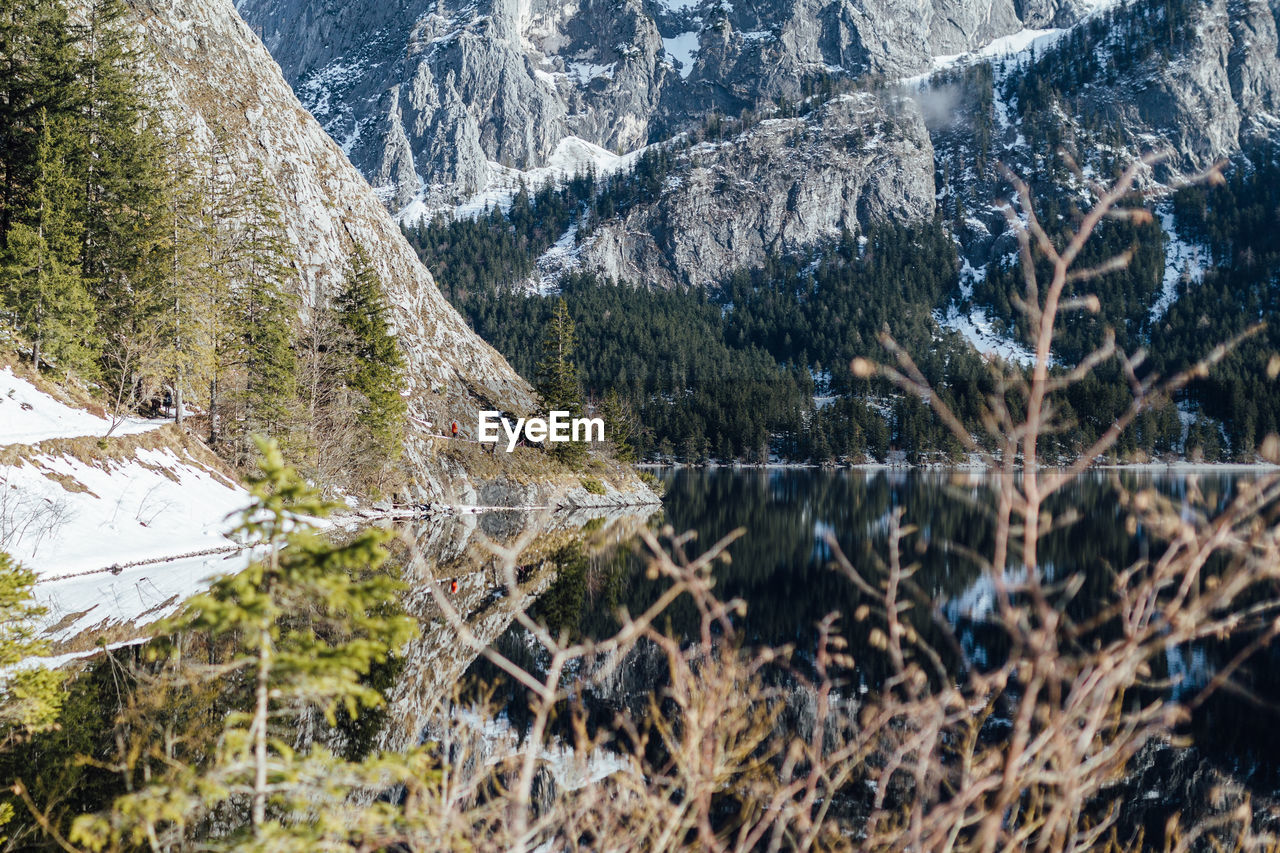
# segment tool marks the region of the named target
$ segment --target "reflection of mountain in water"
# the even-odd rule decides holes
[[[433,710],[440,708],[478,653],[450,627],[432,596],[431,585],[444,592],[480,643],[491,644],[507,630],[519,610],[530,607],[555,582],[565,550],[579,547],[588,554],[630,540],[648,516],[631,514],[626,510],[585,510],[574,512],[535,513],[508,511],[428,520],[406,528],[403,533],[421,559],[411,560],[408,547],[397,551],[405,567],[404,580],[411,586],[402,605],[419,620],[422,634],[405,649],[403,671],[389,698],[388,725],[379,737],[379,748],[400,749],[419,739]],[[507,588],[502,563],[488,543],[501,547],[521,547],[517,562],[518,591],[513,596]]]

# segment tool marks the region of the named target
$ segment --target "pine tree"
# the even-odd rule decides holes
[[[403,826],[404,810],[350,796],[353,790],[385,790],[401,783],[420,789],[432,779],[424,750],[347,762],[317,744],[302,754],[288,745],[301,717],[316,715],[332,728],[340,712],[352,717],[382,704],[382,695],[364,681],[372,667],[396,652],[416,632],[413,619],[388,611],[401,585],[380,569],[386,558],[387,532],[368,528],[343,545],[334,545],[319,535],[310,521],[333,509],[285,463],[276,443],[258,439],[260,473],[249,479],[254,501],[243,513],[237,533],[262,545],[266,556],[241,573],[216,580],[208,592],[193,598],[162,627],[169,643],[164,676],[178,683],[229,682],[228,673],[244,673],[243,688],[228,683],[228,699],[234,703],[216,749],[203,766],[161,765],[143,789],[119,797],[107,813],[80,817],[73,826],[72,839],[98,850],[113,844],[150,843],[150,849],[189,849],[190,834],[209,814],[218,814],[217,847],[229,849],[336,849],[367,833],[375,837]],[[180,653],[197,636],[203,648],[230,647],[230,658],[213,667],[195,664]]]
[[[620,461],[629,463],[635,461],[636,457],[634,442],[636,435],[636,426],[635,417],[630,407],[621,397],[616,389],[610,389],[601,404],[600,413],[605,423],[606,432],[614,457]]]
[[[294,329],[298,311],[289,286],[292,273],[288,249],[269,180],[261,173],[238,190],[234,206],[240,230],[232,260],[234,275],[231,318],[218,351],[224,376],[219,385],[230,384],[226,394],[232,413],[222,437],[230,441],[233,457],[238,464],[249,464],[253,450],[251,436],[259,434],[279,438],[287,448],[297,421],[297,355],[294,348]]]
[[[133,408],[142,397],[155,392],[155,378],[145,369],[154,362],[164,337],[158,330],[161,315],[170,304],[164,289],[166,264],[171,238],[170,218],[164,213],[169,161],[176,156],[163,130],[163,124],[148,95],[149,80],[142,74],[143,59],[124,20],[127,9],[122,0],[90,0],[81,29],[81,59],[78,73],[84,101],[74,131],[78,174],[81,180],[82,276],[95,301],[104,352],[103,366],[118,409]]]
[[[10,0],[0,6],[0,174],[0,248],[6,247],[9,232],[23,209],[29,206],[24,196],[33,184],[41,124],[71,116],[78,108],[79,86],[74,34],[64,5],[56,0]]]
[[[243,383],[239,390],[239,418],[235,430],[240,448],[248,452],[247,436],[259,433],[287,438],[294,422],[297,362],[291,326],[292,318],[296,313],[293,301],[270,278],[249,278],[237,295],[235,322],[240,363],[243,369]]]
[[[404,362],[395,337],[388,329],[389,311],[383,295],[381,283],[366,252],[358,245],[350,258],[344,287],[335,302],[338,322],[342,330],[346,383],[363,398],[358,413],[372,436],[376,452],[387,459],[398,459],[402,447],[404,422],[407,406],[400,392],[403,380]]]
[[[44,614],[44,609],[35,605],[31,599],[36,574],[14,563],[7,553],[0,552],[0,752],[28,735],[54,727],[61,701],[62,672],[42,667],[14,668],[21,662],[47,653],[48,644],[36,631],[36,620]],[[14,816],[10,803],[0,802],[0,845],[4,844],[3,828]],[[7,789],[13,784],[11,779],[0,779],[0,785]]]
[[[30,341],[32,363],[37,367],[49,360],[64,372],[89,372],[95,355],[91,342],[94,329],[93,305],[80,279],[78,250],[79,224],[72,214],[71,201],[74,191],[60,147],[51,128],[47,110],[42,110],[41,127],[35,155],[35,177],[26,205],[12,223],[2,265],[8,285],[3,302],[17,319],[17,328]]]
[[[167,165],[163,211],[169,232],[164,251],[159,294],[163,302],[155,319],[159,332],[156,352],[144,370],[172,394],[175,420],[182,424],[188,405],[197,402],[211,385],[216,372],[217,347],[225,321],[227,274],[217,242],[223,236],[209,194],[209,183],[196,176],[188,164],[191,156],[173,157]]]
[[[565,300],[561,297],[547,326],[542,348],[542,359],[538,366],[537,392],[548,411],[567,411],[571,418],[581,416],[583,395],[579,370],[574,358],[577,343],[574,323]],[[548,447],[565,462],[577,462],[585,453],[585,445],[578,442],[567,442]]]

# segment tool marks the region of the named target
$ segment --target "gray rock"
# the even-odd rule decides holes
[[[1023,26],[1012,0],[784,0],[730,4],[707,0],[679,9],[641,0],[479,0],[411,0],[395,5],[376,0],[239,0],[239,10],[260,32],[303,101],[375,185],[388,206],[398,212],[417,196],[431,209],[474,196],[492,177],[490,162],[521,169],[543,166],[561,139],[571,134],[613,151],[628,151],[696,125],[711,108],[735,114],[777,98],[800,99],[806,82],[830,75],[914,73],[928,68],[931,56],[971,49]],[[676,68],[678,44],[693,48]]]
[[[239,9],[261,32],[306,105],[379,188],[380,197],[394,211],[418,199],[426,210],[448,207],[483,190],[507,167],[541,167],[567,134],[618,152],[674,138],[701,125],[711,110],[735,116],[747,110],[769,114],[781,100],[795,105],[817,89],[871,73],[893,79],[927,72],[935,57],[971,51],[1023,28],[1070,27],[1097,10],[1090,0],[647,0],[405,0],[397,5],[373,0],[239,0]],[[868,130],[878,119],[831,105],[817,117],[776,119],[720,146],[694,150],[660,199],[606,223],[591,223],[590,235],[573,253],[545,257],[538,266],[543,283],[571,264],[643,284],[680,288],[712,282],[727,270],[756,263],[770,253],[794,251],[878,220],[916,220],[933,212],[933,145],[943,152],[951,118],[930,122],[932,141],[910,108],[899,109],[885,130]],[[1194,172],[1256,139],[1280,134],[1280,67],[1276,0],[1213,0],[1201,8],[1191,45],[1171,62],[1155,57],[1115,79],[1096,80],[1074,93],[1067,140],[1091,140],[1089,127],[1121,128],[1131,147],[1166,151],[1169,172]],[[1049,152],[1028,150],[1017,122],[995,124],[984,172],[960,189],[967,209],[981,211],[1002,189],[991,164],[1000,159],[1030,176],[1044,172]],[[993,240],[1005,226],[997,216],[987,234],[961,236],[972,261],[1006,250]],[[855,150],[843,141],[852,134],[876,138],[876,148]],[[970,169],[974,151],[950,161],[953,176]]]
[[[636,208],[620,218],[600,224],[578,250],[575,265],[635,284],[672,289],[715,284],[720,276],[735,269],[760,265],[768,255],[795,252],[835,238],[843,232],[860,233],[874,222],[919,220],[931,216],[934,208],[933,151],[922,119],[913,102],[883,99],[870,93],[838,96],[807,117],[768,120],[723,143],[704,143],[690,148],[658,202]]]
[[[1167,61],[1158,54],[1122,76],[1079,92],[1080,110],[1075,122],[1092,113],[1122,126],[1138,148],[1166,154],[1166,166],[1158,173],[1193,173],[1237,152],[1252,139],[1274,136],[1280,129],[1280,61],[1277,50],[1276,9],[1263,0],[1215,0],[1198,9],[1190,43]]]

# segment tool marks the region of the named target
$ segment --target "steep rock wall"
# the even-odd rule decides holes
[[[140,0],[135,5],[137,23],[156,54],[159,82],[173,99],[176,113],[192,131],[197,146],[212,150],[218,137],[224,138],[217,167],[241,177],[263,171],[275,187],[289,241],[296,250],[297,282],[306,305],[339,286],[348,257],[357,243],[366,248],[387,290],[397,334],[406,357],[410,414],[406,461],[424,499],[454,499],[472,486],[466,467],[443,461],[431,434],[452,420],[474,424],[479,408],[526,410],[534,406],[532,391],[498,353],[476,336],[442,295],[360,173],[295,97],[272,57],[228,0]]]

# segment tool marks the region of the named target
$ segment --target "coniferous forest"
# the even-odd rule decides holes
[[[959,415],[976,428],[982,401],[993,387],[981,357],[959,335],[940,327],[937,315],[953,299],[961,273],[957,249],[941,209],[937,220],[916,226],[879,225],[858,239],[850,234],[803,257],[774,257],[763,267],[731,271],[713,288],[668,292],[585,273],[568,273],[554,285],[578,324],[586,395],[595,401],[615,392],[638,416],[637,449],[643,457],[688,461],[789,459],[794,461],[881,460],[893,449],[917,459],[954,457],[961,448],[919,401],[900,395],[885,382],[854,379],[848,368],[853,357],[885,357],[878,339],[886,331],[906,349]],[[1224,187],[1189,187],[1174,194],[1172,203],[1181,238],[1204,246],[1212,268],[1201,281],[1179,281],[1173,308],[1156,322],[1150,312],[1163,287],[1165,235],[1158,221],[1105,223],[1080,258],[1091,264],[1133,249],[1127,267],[1109,273],[1103,286],[1084,285],[1101,300],[1097,313],[1064,317],[1057,345],[1067,364],[1079,360],[1110,332],[1125,351],[1149,350],[1148,368],[1166,376],[1204,356],[1207,341],[1227,340],[1269,310],[1277,262],[1265,225],[1275,219],[1276,151],[1264,147],[1240,159]],[[496,207],[475,218],[435,219],[405,228],[405,234],[468,322],[527,376],[533,375],[542,330],[555,301],[531,291],[536,259],[572,224],[579,223],[576,240],[589,239],[590,222],[650,193],[673,163],[668,156],[647,154],[631,172],[603,179],[582,173],[563,186],[520,191],[507,211]],[[1269,333],[1245,344],[1209,377],[1198,380],[1177,399],[1144,413],[1114,448],[1118,458],[1190,455],[1210,461],[1253,459],[1261,437],[1276,428],[1276,399],[1262,368],[1276,343]],[[1059,400],[1075,427],[1052,439],[1053,453],[1066,460],[1096,439],[1131,400],[1118,364],[1107,364]],[[1024,338],[1028,328],[1011,301],[1022,277],[1015,257],[992,259],[972,288],[972,304],[985,306],[1010,337]],[[1038,213],[1043,221],[1069,221],[1074,209],[1068,196],[1046,191]]]

